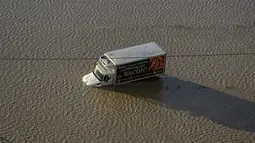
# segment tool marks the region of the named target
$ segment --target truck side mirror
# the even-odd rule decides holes
[[[103,81],[108,82],[108,80],[112,77],[110,77],[107,75],[106,75],[103,77]]]
[[[107,76],[104,76],[103,79],[103,81],[107,82]]]

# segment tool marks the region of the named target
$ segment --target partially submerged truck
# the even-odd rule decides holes
[[[82,78],[83,82],[88,86],[100,87],[110,85],[117,85],[140,80],[157,76],[157,77],[162,75],[165,73],[166,57],[167,54],[154,42],[144,44],[135,46],[107,52],[102,56],[98,58],[100,59],[96,63],[94,71],[86,75]]]

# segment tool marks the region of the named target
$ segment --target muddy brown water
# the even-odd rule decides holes
[[[0,39],[0,138],[0,142],[122,142],[197,142],[240,142],[251,143],[255,141],[255,55],[242,53],[254,53],[255,39],[255,12],[253,0],[237,1],[222,0],[214,1],[202,1],[166,0],[162,1],[146,0],[134,1],[112,0],[108,1],[82,0],[43,0],[30,1],[24,0],[1,0],[0,5]],[[152,41],[158,43],[168,54],[166,69],[166,75],[158,79],[154,78],[114,87],[95,88],[87,87],[80,81],[84,75],[92,71],[97,57],[110,50],[146,43]],[[194,55],[192,56],[174,56],[170,55]]]

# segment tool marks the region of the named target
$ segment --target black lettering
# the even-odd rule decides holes
[[[146,72],[147,71],[147,67],[142,67],[144,68],[137,68],[129,71],[125,71],[124,73],[124,77],[131,76]]]

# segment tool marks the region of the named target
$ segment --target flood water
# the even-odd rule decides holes
[[[151,0],[128,1],[120,0],[37,0],[32,1],[24,0],[0,0],[0,7],[0,138],[0,142],[94,142],[132,142],[181,142],[186,143],[213,142],[240,142],[251,143],[255,141],[255,55],[249,53],[255,53],[255,0],[249,0],[240,1],[234,0],[194,0],[165,0],[161,1]],[[166,69],[166,75],[158,79],[151,79],[113,87],[98,88],[86,87],[82,82],[82,77],[93,70],[97,58],[107,51],[141,44],[154,41],[163,48],[168,54]]]

